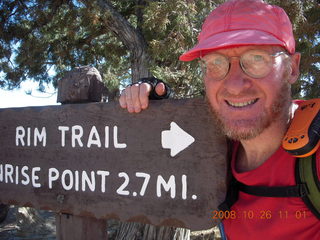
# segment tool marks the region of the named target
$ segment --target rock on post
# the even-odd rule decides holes
[[[89,66],[80,66],[82,67],[77,67],[69,72],[67,72],[63,78],[58,82],[58,94],[57,101],[63,104],[70,103],[78,103],[99,102],[103,101],[108,94],[108,90],[102,82],[102,78],[99,72],[96,68]]]

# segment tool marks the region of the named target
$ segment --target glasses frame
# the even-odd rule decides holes
[[[214,54],[223,56],[228,61],[229,65],[228,64],[228,69],[224,75],[219,78],[213,80],[218,81],[219,81],[223,79],[229,74],[231,66],[231,59],[234,58],[239,58],[239,64],[242,70],[247,76],[257,79],[263,78],[265,77],[271,72],[272,68],[271,66],[269,70],[269,71],[262,75],[255,75],[247,71],[243,65],[242,61],[241,61],[243,56],[247,53],[251,51],[255,51],[256,50],[264,52],[273,59],[283,54],[286,54],[287,56],[287,52],[283,51],[278,52],[271,54],[264,50],[256,49],[251,49],[238,56],[227,56],[223,54],[219,53],[214,53]],[[203,58],[201,55],[200,60],[201,71],[204,77],[205,76],[206,76],[207,69],[206,62],[204,59],[204,55]],[[210,55],[210,54],[211,53],[207,54]]]

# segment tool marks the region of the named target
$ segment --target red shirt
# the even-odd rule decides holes
[[[222,220],[228,240],[247,240],[254,239],[287,240],[291,239],[308,240],[320,240],[320,222],[310,211],[304,203],[301,198],[295,197],[278,198],[268,197],[261,197],[250,195],[239,191],[239,199],[232,207],[233,215],[228,219]],[[231,165],[233,174],[236,179],[241,182],[248,185],[277,186],[291,186],[296,185],[294,173],[296,159],[288,153],[281,147],[266,161],[260,166],[253,170],[241,173],[236,172],[235,168],[236,154],[240,143],[235,143]],[[317,156],[317,170],[318,178],[320,178],[320,152],[318,149]]]

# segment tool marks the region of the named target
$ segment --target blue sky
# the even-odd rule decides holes
[[[42,93],[37,91],[38,83],[31,81],[26,81],[21,84],[21,88],[16,90],[8,91],[0,89],[0,108],[21,107],[34,106],[57,105],[56,101],[57,95],[55,92],[56,90],[51,86],[53,85],[48,85],[46,89],[47,93]],[[30,91],[33,93],[30,95],[25,93]]]

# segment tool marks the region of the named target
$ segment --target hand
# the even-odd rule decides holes
[[[138,113],[147,108],[148,108],[149,102],[149,95],[152,89],[152,86],[148,83],[144,83],[138,84],[139,83],[126,87],[127,88],[122,91],[119,101],[121,107],[123,108],[127,108],[128,112],[131,113]],[[155,90],[156,94],[160,96],[166,94],[166,89],[164,83],[161,82],[156,85]]]

